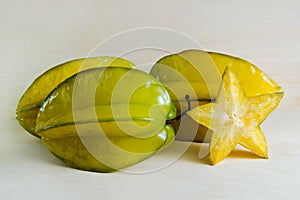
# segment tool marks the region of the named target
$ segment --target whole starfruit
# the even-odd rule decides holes
[[[253,64],[243,59],[232,56],[214,52],[208,52],[200,50],[186,50],[182,52],[166,56],[157,61],[152,68],[150,73],[166,86],[177,109],[180,114],[188,109],[185,96],[189,94],[191,108],[197,107],[215,100],[218,93],[220,85],[222,81],[222,76],[226,68],[227,68],[236,74],[247,97],[251,97],[268,93],[278,92],[282,89],[275,81]],[[176,138],[180,140],[199,141],[197,142],[209,141],[211,137],[211,131],[196,122],[187,116],[183,116],[181,120],[175,121],[172,125],[177,133]]]
[[[173,140],[175,136],[173,129],[170,125],[166,125],[166,121],[174,118],[176,114],[176,110],[166,89],[159,81],[150,75],[139,70],[121,67],[105,67],[86,70],[78,73],[59,84],[48,96],[43,103],[37,117],[36,126],[36,132],[42,139],[43,144],[55,155],[72,167],[91,171],[108,172],[121,169],[135,164],[144,160],[152,155]]]

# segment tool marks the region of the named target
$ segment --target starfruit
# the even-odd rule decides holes
[[[212,138],[210,142],[210,158],[213,165],[219,162],[228,156],[233,149],[239,144],[241,144],[255,154],[264,158],[268,158],[268,149],[266,139],[260,127],[261,124],[266,118],[277,106],[283,96],[283,92],[268,93],[251,97],[247,97],[236,74],[228,69],[224,72],[223,81],[221,85],[215,102],[203,105],[195,108],[188,112],[188,115],[197,122],[210,128],[213,132]]]
[[[237,75],[237,79],[241,82],[241,86],[247,97],[251,97],[263,94],[277,92],[281,90],[281,87],[272,79],[253,64],[243,59],[232,56],[219,53],[202,51],[203,50],[187,50],[180,53],[169,55],[160,59],[152,68],[150,74],[157,78],[161,82],[165,85],[171,96],[172,100],[176,106],[179,113],[186,111],[188,107],[185,98],[186,94],[190,96],[190,104],[192,108],[208,103],[216,99],[225,69],[227,68]],[[204,126],[200,125],[187,116],[183,116],[180,121],[176,121],[172,124],[175,129],[177,139],[182,140],[192,140],[200,142],[211,140],[211,131]]]
[[[150,75],[139,70],[119,67],[108,67],[91,69],[81,72],[67,79],[56,87],[48,96],[43,103],[38,115],[36,123],[36,133],[42,137],[42,142],[52,153],[72,167],[91,171],[108,172],[121,169],[135,164],[144,160],[172,141],[175,136],[173,129],[170,125],[166,125],[166,121],[174,118],[176,114],[176,110],[166,89],[159,81]]]
[[[127,60],[122,58],[118,58],[106,56],[101,57],[85,58],[70,61],[56,66],[47,71],[34,80],[34,81],[28,88],[23,95],[19,101],[16,111],[17,119],[20,125],[26,130],[33,135],[39,137],[35,131],[36,120],[37,114],[40,108],[42,103],[49,93],[59,84],[69,77],[80,71],[86,70],[92,68],[108,66],[118,66],[131,68],[134,67],[134,64]]]

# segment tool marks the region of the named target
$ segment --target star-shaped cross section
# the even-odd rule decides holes
[[[245,147],[257,155],[264,158],[268,158],[268,149],[265,137],[260,127],[260,125],[266,118],[278,105],[284,93],[282,92],[269,93],[253,97],[247,97],[235,73],[227,68],[223,75],[223,79],[216,101],[214,102],[197,107],[188,112],[189,116],[199,123],[207,127],[213,131],[212,138],[210,142],[210,158],[213,165],[219,162],[228,156],[233,149],[239,144]]]

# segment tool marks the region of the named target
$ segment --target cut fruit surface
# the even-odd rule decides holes
[[[213,131],[212,138],[210,142],[210,158],[213,165],[219,162],[228,156],[231,151],[239,144],[243,145],[257,155],[266,158],[268,157],[268,150],[266,140],[259,126],[263,121],[278,105],[283,95],[282,92],[269,93],[252,97],[247,97],[237,76],[235,73],[228,69],[224,72],[223,81],[216,99],[216,102],[203,105],[195,108],[187,113],[192,119],[209,128]]]

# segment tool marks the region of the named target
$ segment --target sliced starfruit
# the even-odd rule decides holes
[[[106,172],[114,170],[119,170],[123,168],[137,163],[147,158],[172,141],[175,136],[173,129],[170,125],[166,125],[166,121],[176,117],[176,110],[167,91],[159,81],[150,75],[139,70],[119,67],[108,67],[91,69],[81,72],[67,79],[56,87],[48,96],[44,102],[38,114],[36,126],[36,133],[42,137],[42,141],[51,152],[71,166],[79,169]]]
[[[126,59],[106,56],[100,57],[86,58],[74,60],[58,65],[52,68],[41,75],[33,82],[25,92],[19,101],[16,111],[16,116],[18,121],[23,128],[33,135],[39,137],[35,132],[35,127],[37,114],[40,108],[42,103],[49,93],[58,85],[66,79],[70,77],[80,71],[86,70],[91,68],[113,66],[117,66],[129,68],[133,68],[135,65]]]
[[[216,99],[225,69],[227,68],[236,74],[247,97],[251,97],[263,94],[277,92],[281,90],[281,87],[272,79],[253,64],[243,59],[232,56],[219,53],[202,51],[203,50],[187,50],[180,53],[169,55],[160,59],[152,68],[150,73],[166,86],[171,96],[172,101],[177,105],[177,110],[183,112],[187,109],[185,96],[189,94],[192,107],[196,107],[210,102]],[[211,137],[211,132],[205,127],[194,122],[188,117],[182,117],[182,122],[174,122],[174,125],[177,139],[188,139],[200,142],[209,141]]]
[[[239,144],[240,144],[247,148],[255,154],[264,158],[268,158],[268,152],[267,143],[263,133],[260,128],[260,125],[266,118],[278,105],[284,93],[282,92],[267,93],[251,97],[247,97],[237,76],[235,73],[228,69],[224,73],[222,85],[221,86],[215,102],[203,105],[195,108],[188,112],[188,115],[197,122],[211,129],[213,132],[212,138],[210,142],[210,158],[213,165],[219,162],[228,156],[233,149]]]

